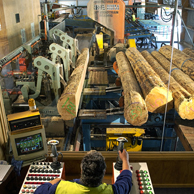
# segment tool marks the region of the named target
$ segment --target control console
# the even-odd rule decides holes
[[[28,171],[24,180],[21,188],[19,194],[33,194],[38,187],[46,182],[48,182],[55,179],[56,178],[61,178],[65,179],[64,163],[61,162],[61,168],[54,170],[56,169],[51,168],[51,163],[53,162],[34,162],[34,163],[30,165]]]
[[[147,168],[147,163],[130,163],[131,167],[132,177],[132,181],[133,185],[131,189],[130,194],[154,194],[154,191],[153,186],[151,181],[151,177],[149,173],[148,166]],[[113,163],[113,183],[115,182],[121,171],[115,169],[114,167],[115,163]]]

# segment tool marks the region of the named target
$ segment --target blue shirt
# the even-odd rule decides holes
[[[123,170],[117,178],[116,182],[112,185],[112,186],[114,193],[115,194],[128,194],[130,192],[132,185],[132,175],[131,171],[127,170]],[[56,189],[60,181],[59,182],[53,185],[50,183],[45,183],[37,188],[34,194],[55,194]],[[74,179],[73,182],[75,182],[79,184],[81,184],[80,179]]]

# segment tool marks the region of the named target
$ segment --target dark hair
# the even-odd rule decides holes
[[[86,186],[91,187],[95,187],[99,186],[102,182],[103,177],[104,177],[106,166],[105,160],[103,156],[98,152],[94,150],[88,152],[86,156],[82,159],[81,166],[82,171],[81,176],[81,182]]]

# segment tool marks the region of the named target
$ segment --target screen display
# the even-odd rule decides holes
[[[41,133],[37,133],[39,134],[30,135],[25,137],[17,138],[15,140],[16,148],[18,153],[18,157],[20,155],[24,155],[36,152],[43,150],[43,142]]]

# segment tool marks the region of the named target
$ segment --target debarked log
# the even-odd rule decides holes
[[[175,48],[173,48],[173,52],[172,63],[180,69],[186,74],[189,75],[194,81],[194,58],[193,58],[189,56],[183,52]],[[170,61],[171,59],[172,47],[168,45],[164,46],[159,49],[159,52],[163,55]]]
[[[126,56],[128,57],[129,62],[130,62],[135,74],[143,93],[146,105],[149,112],[156,113],[164,113],[165,111],[165,107],[166,103],[168,103],[168,107],[170,110],[173,106],[173,100],[171,91],[168,91],[168,99],[167,96],[167,88],[160,78],[157,74],[148,63],[137,49],[132,47],[133,48],[128,48],[126,52]]]
[[[140,126],[145,123],[147,122],[148,116],[148,112],[144,99],[143,99],[141,90],[138,84],[133,71],[128,60],[123,52],[120,52],[116,54],[116,59],[118,67],[118,74],[121,79],[121,81],[124,93],[124,116],[127,121],[131,124],[135,126]]]
[[[191,106],[192,108],[194,104],[194,99],[189,92],[187,92],[171,75],[169,81],[169,75],[168,73],[151,54],[147,51],[142,51],[141,53],[146,60],[147,60],[150,65],[154,70],[160,77],[167,87],[169,83],[169,88],[172,92],[172,94],[174,101],[174,107],[177,112],[182,119],[187,119],[191,120],[194,119],[194,111],[191,110]],[[170,80],[170,84],[169,82]]]
[[[194,82],[191,78],[178,68],[174,65],[172,63],[171,72],[171,76],[186,90],[192,95],[194,95]],[[156,51],[154,51],[151,53],[154,58],[160,63],[165,70],[169,73],[170,69],[170,61],[167,60],[163,55]]]
[[[89,50],[88,48],[84,48],[78,58],[76,63],[76,67],[70,77],[66,87],[65,88],[59,100],[58,99],[57,108],[59,113],[63,119],[64,120],[70,120],[74,119],[77,115],[79,105],[82,91],[86,73],[87,68],[88,64],[89,56]]]
[[[194,58],[194,50],[189,48],[185,48],[184,50],[183,48],[183,52],[193,58]]]

